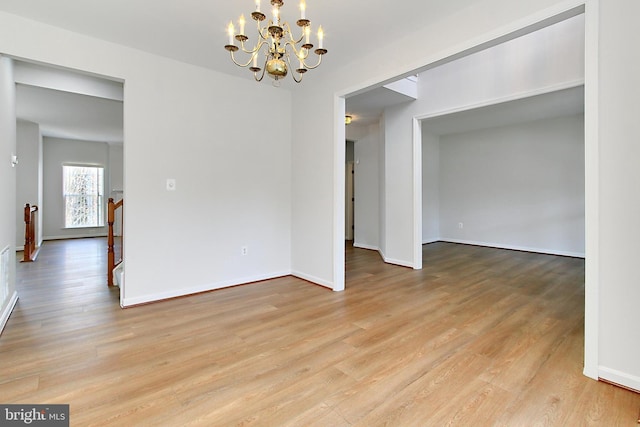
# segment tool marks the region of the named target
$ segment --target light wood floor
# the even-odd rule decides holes
[[[640,402],[639,395],[582,376],[583,336],[584,261],[576,259],[443,243],[424,245],[425,268],[419,271],[383,264],[376,252],[347,248],[347,290],[341,294],[289,277],[123,310],[118,307],[118,291],[105,287],[105,242],[102,238],[45,243],[36,263],[18,265],[18,290],[20,299],[0,339],[0,403],[70,403],[71,425],[254,426],[491,426],[636,426]]]

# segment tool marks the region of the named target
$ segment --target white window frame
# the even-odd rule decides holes
[[[67,229],[96,228],[100,228],[105,226],[106,222],[105,214],[106,210],[105,193],[105,167],[100,164],[77,164],[62,164],[62,186],[63,208],[63,218],[64,222],[63,227]],[[73,221],[68,220],[67,203],[67,197],[71,196],[67,193],[66,182],[67,168],[89,168],[98,170],[101,170],[102,180],[93,196],[97,198],[97,206],[95,210],[97,217],[95,222],[80,224],[73,224]]]

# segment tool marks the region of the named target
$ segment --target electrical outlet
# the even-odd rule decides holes
[[[176,189],[176,180],[174,179],[167,179],[166,182],[166,190],[169,191],[175,191]]]
[[[241,255],[243,255],[243,256],[248,254],[248,247],[244,246],[242,247],[241,248]]]

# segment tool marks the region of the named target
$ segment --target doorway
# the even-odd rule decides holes
[[[585,323],[585,375],[597,379],[597,356],[598,342],[597,327],[598,323],[597,280],[590,272],[597,271],[598,255],[597,244],[598,240],[597,215],[597,182],[598,172],[597,149],[597,104],[585,104],[585,192],[586,196],[585,223],[586,282]],[[547,17],[532,16],[528,23],[520,22],[521,26],[516,32],[512,27],[504,28],[502,36],[486,40],[482,43],[476,41],[465,49],[461,49],[458,53],[423,66],[423,70],[427,70],[435,64],[440,65],[449,61],[464,57],[469,54],[537,30],[578,15],[585,15],[584,35],[585,39],[585,75],[582,83],[587,97],[597,98],[597,52],[597,11],[593,9],[585,10],[585,4],[571,5],[568,9],[550,11]],[[421,152],[422,138],[421,117],[414,117],[412,130],[413,138],[413,172],[411,182],[404,178],[404,183],[409,186],[413,183],[414,189],[411,209],[402,215],[406,223],[413,221],[412,236],[405,236],[404,242],[412,247],[414,265],[422,265],[422,253],[420,249],[422,244],[421,220],[422,216],[421,167]],[[336,199],[336,205],[339,211],[343,211],[341,197]],[[406,74],[420,72],[415,70],[408,70]],[[349,98],[349,92],[340,95]],[[387,168],[386,174],[394,174]],[[341,140],[335,144],[344,144]],[[389,234],[389,229],[382,232]]]
[[[24,241],[24,222],[20,213],[26,203],[39,206],[37,230],[37,244],[41,245],[46,241],[57,241],[66,239],[105,238],[107,233],[107,201],[109,197],[122,198],[124,187],[123,165],[124,159],[123,115],[124,97],[124,87],[123,82],[68,69],[22,60],[14,60],[14,78],[16,86],[16,110],[17,130],[16,145],[18,154],[16,198],[16,248],[20,249]],[[64,220],[69,214],[68,200],[70,196],[63,197],[62,178],[64,168],[70,166],[84,166],[101,171],[101,186],[96,191],[89,206],[94,207],[85,213],[95,216],[95,221],[79,226],[70,225]],[[106,262],[101,266],[105,271],[103,283],[107,287]]]

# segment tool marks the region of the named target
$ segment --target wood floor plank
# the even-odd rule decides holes
[[[106,244],[104,238],[46,242],[35,263],[17,265],[17,288],[20,299],[0,339],[0,394],[2,403],[70,403],[71,425],[184,426],[423,426],[427,425],[524,426],[636,426],[640,394],[591,380],[582,375],[584,304],[584,260],[571,258],[446,243],[423,245],[424,269],[415,270],[383,263],[377,252],[346,246],[346,292],[336,293],[291,276],[122,310],[118,304],[118,290],[105,286]]]

